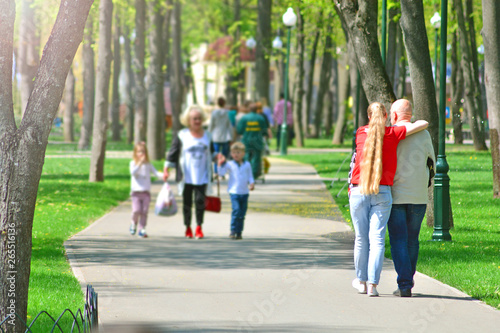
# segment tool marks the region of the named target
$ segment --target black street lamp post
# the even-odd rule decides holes
[[[437,241],[451,241],[451,236],[449,232],[450,226],[449,220],[450,202],[449,185],[450,179],[448,175],[449,166],[446,160],[445,149],[445,124],[446,102],[446,67],[447,23],[447,0],[441,0],[441,32],[440,77],[439,108],[439,143],[436,167],[436,174],[434,180],[434,231],[432,236],[432,240]]]
[[[283,118],[281,132],[281,144],[280,155],[287,155],[288,134],[287,127],[287,120],[288,88],[288,75],[290,54],[290,50],[291,28],[295,25],[297,21],[297,17],[293,10],[290,6],[287,11],[283,16],[283,22],[287,27],[287,50],[285,70],[284,95],[284,105]]]

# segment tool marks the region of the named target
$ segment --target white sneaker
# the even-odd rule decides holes
[[[367,287],[366,282],[363,282],[356,278],[352,281],[352,285],[358,292],[358,293],[362,294],[366,294],[367,292]]]
[[[367,296],[374,297],[379,296],[379,294],[376,288],[376,285],[374,284],[369,284],[367,294],[369,295]]]

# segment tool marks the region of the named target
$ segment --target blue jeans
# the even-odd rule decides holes
[[[391,212],[392,203],[391,186],[380,185],[379,193],[375,195],[364,195],[360,193],[360,188],[356,187],[352,188],[349,200],[351,215],[355,231],[354,259],[357,278],[361,281],[367,281],[373,284],[378,284],[379,282],[383,264],[385,247],[385,234],[388,220]]]
[[[426,204],[393,204],[391,213],[388,224],[389,235],[390,237],[391,252],[396,272],[398,273],[397,281],[399,289],[411,289],[413,286],[413,277],[415,273],[419,249],[419,235],[421,224],[426,212]]]
[[[230,146],[229,148],[229,142],[213,142],[214,150],[217,153],[222,153],[227,159],[229,155]],[[214,163],[214,173],[217,173],[217,163]]]
[[[241,234],[243,230],[245,216],[247,211],[249,194],[230,194],[231,203],[232,205],[231,224],[230,228],[231,230],[231,234]]]

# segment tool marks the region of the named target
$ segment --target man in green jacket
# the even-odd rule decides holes
[[[242,135],[242,141],[246,147],[246,152],[245,159],[249,161],[252,167],[254,179],[257,179],[262,173],[261,167],[262,163],[262,153],[265,147],[264,140],[264,136],[267,135],[267,124],[262,115],[255,113],[259,107],[258,103],[256,103],[251,105],[251,112],[242,117],[237,124],[237,133]]]

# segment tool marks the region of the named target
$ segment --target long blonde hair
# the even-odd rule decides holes
[[[375,102],[370,104],[367,111],[370,119],[367,135],[364,145],[362,154],[363,158],[360,165],[361,170],[360,177],[360,189],[361,193],[367,195],[379,193],[379,186],[382,175],[382,150],[385,133],[385,125],[387,112],[385,106],[379,102]]]

